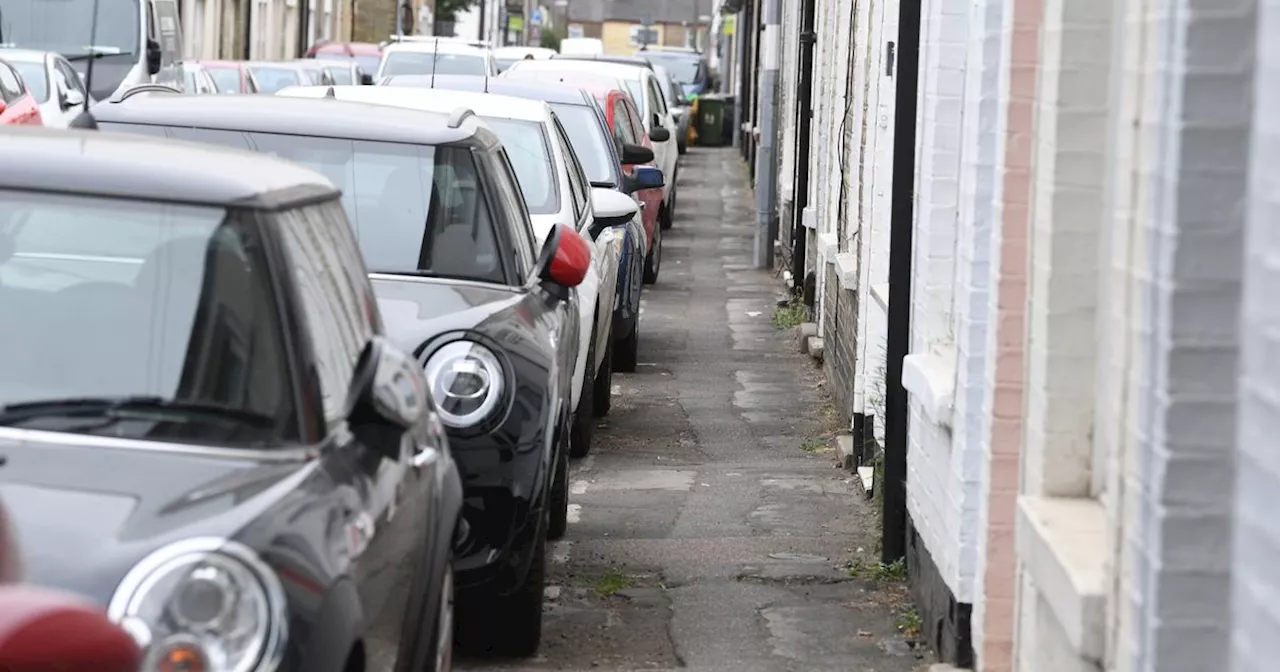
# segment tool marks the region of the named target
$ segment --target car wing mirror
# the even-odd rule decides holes
[[[61,107],[64,111],[80,106],[85,102],[84,95],[81,91],[74,89],[70,89],[63,92],[60,103]]]
[[[563,224],[556,224],[547,236],[537,261],[536,268],[545,288],[552,292],[557,298],[568,299],[568,290],[581,284],[590,268],[591,254],[591,246],[572,228]]]
[[[590,231],[593,238],[598,237],[602,231],[609,227],[623,225],[632,220],[639,208],[636,202],[632,197],[612,189],[592,188],[590,196],[593,215]]]
[[[634,186],[638,190],[661,188],[665,185],[665,177],[661,169],[651,166],[638,166],[635,171],[633,179]]]
[[[353,432],[362,443],[391,460],[399,460],[401,439],[405,431],[415,426],[434,408],[424,373],[416,360],[382,336],[374,336],[366,346],[357,363],[349,397],[348,422]]]
[[[671,136],[670,131],[664,127],[656,124],[649,132],[649,137],[652,142],[664,142],[669,140]]]
[[[654,161],[654,154],[651,149],[640,145],[632,144],[623,144],[621,154],[621,163],[624,165],[630,165],[650,163]]]
[[[69,593],[26,585],[8,585],[0,589],[0,669],[90,669],[106,672],[125,672],[139,669],[142,662],[142,652],[131,633],[111,622],[96,605]]]
[[[160,45],[158,41],[154,39],[148,38],[146,44],[146,61],[149,74],[154,75],[160,72],[162,62],[162,54]]]
[[[361,73],[360,78],[360,83],[363,85],[374,85],[373,75],[366,73]]]

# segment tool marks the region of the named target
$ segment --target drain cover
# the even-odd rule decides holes
[[[825,562],[829,559],[820,555],[797,553],[781,552],[769,554],[769,557],[773,559],[784,560],[799,562]]]

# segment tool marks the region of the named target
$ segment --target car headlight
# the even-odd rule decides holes
[[[108,616],[123,627],[145,651],[142,671],[195,670],[203,672],[249,672],[273,670],[280,664],[287,635],[286,599],[278,577],[251,549],[235,542],[212,537],[181,541],[158,550],[137,564],[122,580],[108,606]]]
[[[447,426],[455,428],[472,428],[493,416],[501,404],[504,390],[504,373],[498,357],[488,348],[474,341],[458,340],[447,344],[436,351],[427,359],[424,369],[441,421]]]

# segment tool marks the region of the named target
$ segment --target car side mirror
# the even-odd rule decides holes
[[[81,105],[85,102],[84,94],[78,90],[71,89],[64,92],[60,101],[61,109],[65,111]]]
[[[0,101],[0,114],[1,114],[6,110],[7,106],[5,102],[4,101]]]
[[[665,142],[669,140],[671,136],[670,131],[664,127],[656,124],[649,132],[649,137],[652,142]]]
[[[651,166],[638,166],[635,170],[633,178],[633,182],[635,189],[640,190],[658,188],[665,186],[665,178],[661,169]]]
[[[654,154],[651,149],[640,145],[632,144],[622,144],[621,163],[624,165],[630,165],[650,163],[654,161]]]
[[[148,38],[146,45],[146,61],[149,74],[154,75],[160,72],[162,62],[162,54],[160,45],[158,41],[153,39]]]
[[[363,85],[374,85],[373,75],[366,73],[361,73],[360,78],[360,83]]]
[[[581,284],[590,268],[591,256],[591,247],[579,234],[570,227],[563,224],[556,224],[546,238],[535,267],[544,287],[558,298],[568,299],[568,290]]]
[[[638,211],[638,206],[635,200],[627,195],[611,189],[593,188],[590,195],[593,217],[590,230],[593,237],[598,237],[600,233],[607,228],[614,226],[624,225],[631,220]]]
[[[53,669],[90,669],[108,672],[125,672],[139,669],[142,661],[142,650],[129,632],[114,623],[94,604],[74,594],[26,585],[17,584],[0,587],[0,669],[8,670]]]
[[[405,431],[415,426],[432,408],[425,375],[417,361],[384,337],[375,335],[366,346],[357,363],[349,399],[348,422],[352,431],[363,444],[392,460],[400,459],[401,439]]]

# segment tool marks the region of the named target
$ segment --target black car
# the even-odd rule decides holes
[[[349,671],[377,663],[398,670],[449,669],[454,579],[449,555],[457,537],[466,535],[459,476],[425,377],[415,359],[388,341],[356,242],[333,185],[316,173],[278,159],[215,147],[123,135],[13,127],[0,133],[0,314],[7,315],[0,342],[0,495],[20,538],[27,581],[77,591],[97,601],[147,649],[148,669]]]
[[[663,176],[657,168],[639,165],[653,161],[652,149],[637,145],[616,145],[602,111],[589,92],[569,85],[464,75],[432,76],[404,75],[383,78],[380,86],[434,88],[483,92],[546,101],[564,123],[565,130],[592,186],[616,190],[631,195],[640,189],[661,188]],[[620,299],[613,318],[614,353],[612,366],[615,371],[630,373],[637,370],[642,284],[656,282],[660,270],[662,247],[661,228],[654,226],[651,244],[643,228],[627,232],[616,294]],[[595,409],[602,416],[609,411],[607,407]],[[632,167],[629,173],[623,170],[623,164]]]
[[[463,479],[467,532],[459,541],[454,562],[459,590],[459,641],[471,649],[518,655],[533,654],[540,642],[546,540],[562,537],[567,521],[569,428],[572,416],[571,375],[576,355],[577,312],[569,289],[583,281],[591,259],[588,244],[568,226],[559,226],[539,252],[513,167],[496,135],[466,109],[448,115],[335,100],[280,97],[200,97],[154,94],[95,105],[91,112],[99,130],[147,133],[271,152],[321,171],[342,188],[344,206],[353,224],[389,334],[400,346],[416,355],[426,372]]]

